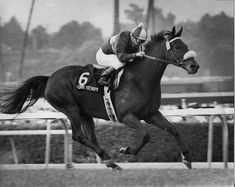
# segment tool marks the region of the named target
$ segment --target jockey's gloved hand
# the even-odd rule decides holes
[[[144,57],[145,53],[144,51],[140,51],[136,53],[135,52],[135,57]]]

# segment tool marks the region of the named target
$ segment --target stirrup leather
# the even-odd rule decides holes
[[[106,75],[105,75],[101,76],[101,77],[98,82],[98,84],[103,85],[108,85],[110,82],[110,76]]]

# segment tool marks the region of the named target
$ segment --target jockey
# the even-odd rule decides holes
[[[118,34],[113,36],[106,41],[101,47],[98,51],[96,55],[96,59],[99,65],[106,66],[110,66],[103,72],[102,72],[100,80],[99,79],[98,84],[103,85],[108,85],[109,83],[109,79],[113,72],[118,69],[122,67],[127,63],[125,62],[131,62],[136,58],[140,57],[139,58],[143,57],[145,53],[142,50],[142,44],[146,41],[147,37],[147,34],[143,27],[143,23],[141,23],[131,31],[123,31]]]

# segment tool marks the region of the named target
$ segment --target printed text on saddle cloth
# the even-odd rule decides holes
[[[99,88],[95,85],[97,84],[92,84],[93,81],[88,81],[91,80],[91,76],[93,76],[89,73],[91,72],[83,72],[80,76],[78,80],[78,84],[77,84],[76,88],[80,90],[86,90],[96,92],[100,91],[99,90]],[[86,84],[91,83],[88,85]]]

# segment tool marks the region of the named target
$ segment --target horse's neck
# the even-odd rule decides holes
[[[135,79],[139,79],[137,80],[141,82],[147,87],[145,88],[150,87],[150,89],[154,89],[157,85],[159,87],[160,82],[167,65],[161,62],[159,62],[148,59],[145,58],[145,59],[139,61],[135,63],[136,62],[132,62],[134,63],[131,70],[134,74]],[[162,48],[160,46],[159,49],[157,51],[158,53],[155,57],[163,59],[165,58],[165,54]],[[148,54],[152,56],[153,56],[153,53],[149,52]]]

